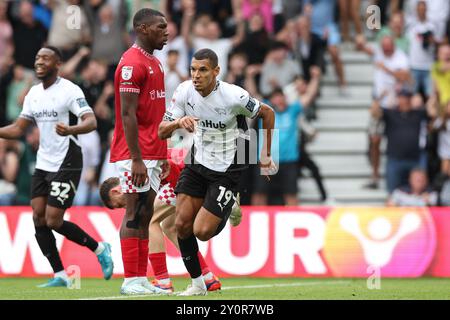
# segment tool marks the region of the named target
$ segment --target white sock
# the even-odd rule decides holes
[[[166,278],[164,279],[157,279],[158,283],[165,285],[166,285],[170,284],[170,280],[171,282],[170,278]]]
[[[197,287],[202,288],[205,290],[206,290],[206,286],[204,281],[203,276],[200,276],[196,278],[192,278],[192,285]]]
[[[99,242],[97,247],[94,252],[97,256],[103,252],[105,248],[106,247],[102,244],[104,243]]]
[[[203,275],[204,280],[210,280],[214,277],[213,276],[212,272],[208,272],[207,274]]]
[[[129,284],[131,282],[137,279],[137,277],[132,277],[128,278],[124,278],[123,286],[125,286]]]
[[[66,272],[64,271],[66,270],[62,270],[62,271],[57,272],[54,274],[54,278],[60,277],[66,280],[68,279],[68,276]]]

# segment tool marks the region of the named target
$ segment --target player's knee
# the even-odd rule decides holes
[[[199,227],[195,226],[194,229],[194,234],[199,240],[203,241],[207,241],[211,239],[214,235],[214,231],[210,230],[210,228],[206,227]]]
[[[54,230],[59,229],[59,228],[62,224],[63,223],[63,219],[58,217],[45,217],[45,220],[47,227]]]
[[[33,220],[34,226],[40,227],[41,226],[46,226],[46,221],[45,216],[33,213]]]

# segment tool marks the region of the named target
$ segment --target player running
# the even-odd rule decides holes
[[[232,195],[236,193],[242,170],[248,167],[238,160],[242,150],[238,150],[239,129],[247,131],[246,117],[254,118],[261,117],[263,121],[263,128],[268,133],[264,137],[260,160],[265,171],[275,171],[276,167],[271,158],[271,136],[274,125],[274,111],[268,106],[251,97],[247,91],[237,86],[216,79],[220,70],[217,56],[211,49],[201,49],[195,53],[191,62],[191,80],[181,83],[175,92],[170,106],[164,115],[164,121],[160,124],[158,134],[161,139],[167,139],[178,129],[184,129],[193,134],[193,147],[190,164],[185,165],[175,189],[177,195],[176,226],[178,241],[183,261],[192,279],[192,285],[179,295],[186,296],[208,294],[198,258],[198,246],[196,237],[203,241],[207,241],[221,231],[224,227],[235,201]]]
[[[87,133],[96,129],[96,121],[93,111],[89,106],[81,89],[70,81],[58,76],[58,71],[61,64],[61,54],[57,48],[46,46],[39,50],[35,59],[35,68],[36,76],[41,82],[31,88],[25,98],[22,111],[18,119],[12,124],[0,129],[0,138],[11,139],[17,139],[22,136],[30,125],[36,122],[40,133],[39,148],[37,154],[36,168],[32,177],[31,188],[31,205],[33,212],[33,220],[36,232],[35,237],[42,252],[49,262],[54,272],[54,278],[39,287],[71,287],[71,281],[65,271],[57,248],[53,230],[79,245],[87,247],[96,254],[106,280],[111,278],[113,271],[113,264],[110,244],[96,241],[77,225],[63,219],[66,209],[71,207],[81,175],[82,165],[82,151],[76,135]]]
[[[157,58],[153,56],[153,51],[162,49],[168,40],[167,22],[163,14],[155,10],[145,8],[138,11],[133,18],[133,25],[137,38],[135,44],[123,54],[115,73],[115,126],[111,149],[110,162],[114,163],[119,174],[120,184],[126,202],[126,211],[120,229],[122,256],[125,278],[120,290],[121,294],[127,295],[164,293],[164,291],[150,284],[146,276],[148,263],[148,245],[149,239],[148,228],[153,212],[153,205],[155,197],[160,185],[160,180],[167,172],[167,142],[159,139],[157,133],[159,124],[162,120],[165,110],[165,95],[163,67]]]
[[[173,191],[179,178],[180,172],[184,165],[183,161],[177,161],[170,157],[172,153],[169,148],[169,154],[170,174],[165,180],[161,182],[161,187],[154,202],[154,213],[149,226],[149,258],[155,277],[152,284],[170,293],[174,291],[173,285],[168,272],[166,262],[166,250],[165,246],[164,235],[179,249],[175,226],[175,219],[176,197]],[[100,194],[103,202],[109,209],[123,208],[126,206],[124,196],[119,184],[119,179],[116,177],[110,177],[101,184],[100,189]],[[202,274],[208,291],[214,291],[221,289],[221,282],[210,270],[203,257],[199,251],[198,256],[201,267]],[[230,216],[230,222],[233,226],[237,226],[241,221],[242,215],[238,200],[237,201]]]

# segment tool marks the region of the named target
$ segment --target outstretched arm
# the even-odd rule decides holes
[[[19,117],[15,122],[7,126],[0,128],[0,138],[9,139],[17,139],[24,135],[24,134],[26,130],[32,123],[32,121],[24,118],[23,117]]]

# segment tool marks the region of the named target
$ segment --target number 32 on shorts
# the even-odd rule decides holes
[[[65,199],[69,198],[68,192],[69,193],[71,189],[71,185],[68,183],[52,181],[51,184],[51,188],[50,196],[57,197],[60,202],[64,203]]]

